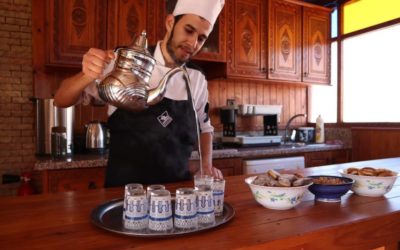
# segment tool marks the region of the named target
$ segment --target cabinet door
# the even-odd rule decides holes
[[[119,46],[128,46],[132,44],[137,36],[144,30],[146,30],[147,23],[146,19],[147,1],[143,0],[127,1],[129,0],[109,0],[108,15],[108,21],[107,44],[108,49],[113,49]]]
[[[47,174],[47,180],[48,184],[47,187],[47,191],[51,193],[57,192],[74,191],[79,191],[100,188],[104,187],[105,168],[101,167],[101,168],[74,169],[56,170],[49,170]],[[43,187],[45,193],[46,191],[46,187]]]
[[[213,159],[213,166],[217,168],[222,172],[223,176],[227,176],[240,175],[243,173],[242,164],[242,158],[224,158],[222,159]],[[199,168],[199,161],[197,160],[192,160],[190,161],[189,162],[189,167],[190,171],[193,175],[198,172]]]
[[[349,150],[337,150],[332,152],[332,164],[346,163],[350,161],[350,154]]]
[[[214,159],[213,162],[214,167],[215,167],[221,170],[221,171],[224,176],[228,176],[239,175],[243,174],[242,161],[242,159],[240,158],[228,158],[224,159]]]
[[[314,152],[309,152],[305,153],[305,161],[306,167],[323,166],[323,165],[336,164],[349,162],[349,155],[350,155],[348,150],[343,149],[343,150],[324,151]]]
[[[107,16],[107,0],[47,0],[47,5],[49,9],[47,13],[47,18],[49,26],[48,38],[49,44],[48,48],[49,52],[47,56],[47,65],[54,66],[81,66],[82,56],[89,48],[94,47],[104,49],[106,48]]]
[[[330,84],[330,12],[324,10],[308,8],[304,7],[303,12],[303,81],[313,83],[321,83]]]
[[[306,167],[311,167],[327,165],[331,164],[332,154],[332,152],[330,151],[320,151],[318,152],[311,152],[305,153],[305,163]]]
[[[249,78],[266,78],[265,60],[266,54],[264,43],[264,28],[266,25],[266,20],[262,21],[261,17],[262,13],[262,10],[265,10],[265,1],[257,0],[234,0],[229,7],[228,20],[228,62],[227,75],[232,76]]]
[[[269,26],[268,30],[269,34],[268,45],[268,78],[271,79],[301,81],[301,21],[301,12],[302,10],[300,6],[279,0],[272,0],[269,4]]]

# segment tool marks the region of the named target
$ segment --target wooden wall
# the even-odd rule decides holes
[[[367,128],[354,127],[352,130],[352,160],[357,161],[386,158],[391,157],[400,157],[400,128],[379,128],[371,127]]]
[[[208,86],[209,92],[210,108],[210,116],[216,131],[222,131],[222,125],[219,119],[219,108],[226,105],[226,99],[235,99],[236,104],[260,104],[283,105],[280,123],[281,129],[291,116],[300,113],[307,113],[307,86],[298,85],[287,83],[278,83],[262,81],[246,80],[239,80],[221,79],[210,81]],[[245,117],[238,117],[238,122],[237,126],[238,130],[243,131],[262,130],[262,116],[252,117],[254,116],[247,116]],[[293,121],[293,124],[298,126],[306,124],[306,118],[298,118]]]
[[[288,119],[295,114],[302,113],[307,113],[307,86],[297,84],[247,80],[216,79],[208,82],[211,121],[217,132],[222,131],[222,125],[219,119],[219,108],[226,105],[226,99],[235,99],[237,104],[262,104],[281,105],[283,106],[280,123],[280,127],[283,128]],[[93,120],[107,121],[106,107],[97,107],[76,105],[75,132],[81,133],[85,124]],[[55,92],[59,84],[63,78],[71,74],[61,73],[52,73],[45,76],[45,81],[36,82],[35,91],[35,95],[43,98],[50,98]],[[245,117],[238,117],[237,129],[240,131],[251,131],[263,129],[261,116],[254,117],[249,116]],[[295,126],[306,125],[306,118],[297,118],[291,123]]]

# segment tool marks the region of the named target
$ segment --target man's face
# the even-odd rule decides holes
[[[212,31],[212,27],[209,22],[196,15],[190,14],[186,14],[174,24],[174,28],[172,29],[172,33],[169,38],[167,44],[167,48],[168,52],[176,63],[180,65],[186,62],[193,56],[199,52],[211,31]]]

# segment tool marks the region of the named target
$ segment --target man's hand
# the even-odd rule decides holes
[[[100,78],[101,78],[102,75],[104,70],[111,60],[115,58],[115,56],[112,50],[105,51],[100,49],[92,48],[90,48],[88,52],[84,54],[82,62],[82,71],[85,75],[86,76],[91,78],[94,80]]]
[[[211,175],[215,178],[223,179],[223,175],[222,173],[219,169],[214,167],[209,167],[211,168],[205,168],[204,170],[204,174],[206,175],[210,175],[211,177]]]

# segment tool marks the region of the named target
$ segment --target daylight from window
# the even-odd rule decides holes
[[[400,24],[369,32],[343,40],[342,67],[343,95],[343,122],[400,122],[400,65],[398,61],[400,57]]]
[[[310,122],[316,122],[318,115],[321,115],[325,123],[337,123],[337,42],[333,42],[331,45],[331,86],[319,85],[313,85],[310,90],[310,97],[309,108],[310,112],[308,120]]]

